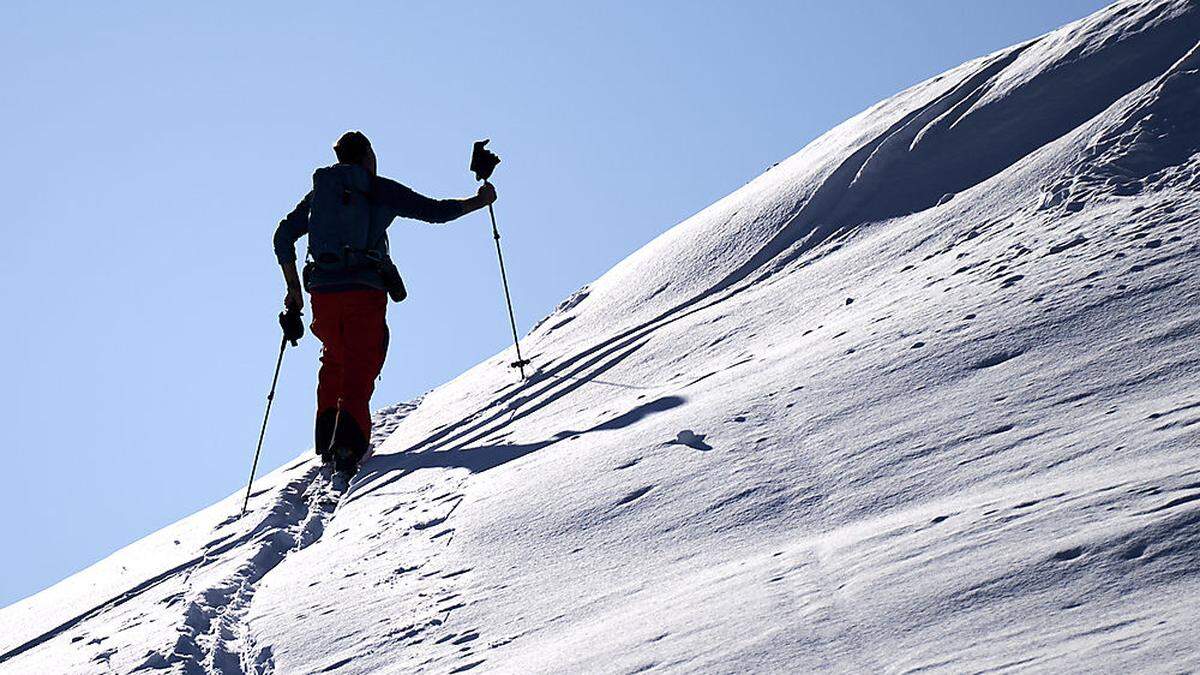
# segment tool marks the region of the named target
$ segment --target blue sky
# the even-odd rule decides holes
[[[501,196],[496,206],[519,324],[525,331],[564,298],[658,234],[741,185],[834,125],[890,94],[965,61],[1082,17],[1108,3],[1093,0],[697,2],[354,3],[46,3],[9,0],[0,9],[0,73],[6,90],[0,125],[6,160],[1,166],[0,306],[6,314],[0,339],[5,385],[0,390],[0,411],[9,481],[0,494],[6,555],[0,558],[0,606],[16,601],[239,489],[247,474],[279,338],[275,321],[284,287],[269,244],[275,224],[307,190],[312,168],[332,162],[331,143],[344,129],[361,128],[374,140],[381,172],[433,197],[466,196],[476,188],[466,167],[472,141],[486,136],[504,160],[493,177]],[[442,227],[397,220],[392,229],[393,250],[412,297],[388,310],[393,342],[374,406],[411,399],[507,346],[510,339],[487,217],[483,211]],[[318,343],[311,336],[287,354],[261,466],[269,471],[310,446]]]

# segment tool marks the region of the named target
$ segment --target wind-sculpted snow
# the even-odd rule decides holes
[[[916,86],[840,125],[750,184],[661,236],[593,284],[592,302],[610,318],[624,320],[693,305],[713,295],[788,262],[854,227],[923,211],[983,183],[1101,113],[1135,89],[1155,80],[1195,46],[1200,35],[1200,7],[1195,0],[1140,0],[1118,4],[1094,16],[1037,39],[974,61]],[[1170,104],[1184,106],[1176,115],[1182,122],[1195,100],[1193,80],[1191,96]],[[1189,85],[1180,82],[1181,99]]]
[[[966,64],[874,106],[651,243],[562,303],[523,343],[537,371],[519,383],[504,352],[412,403],[382,410],[375,452],[345,489],[333,489],[307,458],[258,481],[250,518],[234,519],[237,495],[0,614],[0,669],[16,672],[528,672],[1089,671],[1195,670],[1200,640],[1192,624],[1200,592],[1200,273],[1200,82],[1198,2],[1124,2],[1049,35]]]
[[[1117,100],[1163,73],[1200,39],[1200,12],[1192,1],[1130,2],[1069,29],[990,56],[974,75],[888,135],[862,165],[849,188],[841,192],[838,205],[816,220],[848,225],[906,215],[934,206],[939,200],[979,184],[1006,169],[1031,152],[1060,137],[1096,116]]]

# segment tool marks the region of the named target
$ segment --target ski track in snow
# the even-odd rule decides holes
[[[256,648],[241,623],[261,579],[293,552],[303,549],[318,540],[335,509],[340,495],[327,467],[313,466],[301,476],[280,489],[274,503],[261,523],[237,545],[252,552],[248,560],[216,584],[192,593],[194,598],[187,603],[179,637],[170,654],[152,653],[137,670],[181,667],[182,672],[200,674],[218,672],[230,675],[274,672],[270,647]]]
[[[275,672],[270,646],[257,647],[242,622],[260,581],[288,556],[318,542],[348,487],[344,480],[310,459],[289,465],[288,470],[305,469],[302,473],[271,492],[264,514],[261,506],[253,506],[244,517],[236,513],[216,523],[202,553],[153,577],[23,643],[0,654],[0,665],[75,629],[79,625],[117,610],[166,582],[177,581],[184,589],[170,594],[158,602],[169,607],[183,606],[176,640],[169,650],[151,650],[131,672],[151,672],[165,669],[192,674],[220,672],[226,675],[262,674]],[[377,411],[372,447],[385,439],[414,407],[415,403],[401,403]],[[231,572],[193,583],[208,567],[220,567],[231,556],[239,558]],[[110,648],[98,651],[91,663],[107,665],[118,650]],[[245,518],[258,520],[246,533],[223,533]],[[261,488],[252,492],[252,504],[267,493]],[[107,638],[94,638],[86,644],[101,645]],[[72,639],[72,643],[86,641],[86,634]]]
[[[267,674],[275,671],[271,646],[258,647],[242,622],[260,581],[290,555],[319,541],[348,486],[329,466],[314,465],[278,490],[265,517],[251,532],[221,546],[220,550],[249,549],[250,557],[228,576],[203,589],[189,591],[193,598],[187,604],[178,640],[169,654],[152,652],[135,671],[177,668],[190,675],[219,672],[224,675]],[[388,436],[416,404],[396,404],[375,413],[376,424],[372,436],[372,448]],[[218,529],[236,521],[239,517],[233,516],[218,525]]]
[[[132,600],[161,583],[182,574],[185,588],[192,573],[216,562],[231,551],[250,552],[249,559],[217,584],[206,588],[187,590],[192,599],[186,602],[178,639],[170,653],[151,652],[138,670],[179,667],[185,673],[221,673],[271,672],[270,649],[254,652],[252,643],[248,643],[239,622],[253,596],[256,584],[291,552],[302,549],[319,539],[337,504],[338,495],[331,482],[328,469],[315,465],[280,489],[265,517],[249,532],[232,539],[222,536],[213,540],[203,555],[171,568],[122,594],[1,655],[0,664],[66,632],[82,622],[98,617]],[[238,521],[236,514],[219,524],[217,530]],[[168,601],[172,606],[182,599],[182,593],[169,596]]]

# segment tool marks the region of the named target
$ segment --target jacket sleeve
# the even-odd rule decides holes
[[[310,191],[297,205],[279,224],[274,234],[273,241],[274,251],[278,261],[281,265],[287,262],[292,262],[296,260],[295,242],[308,232],[309,203],[312,195]]]
[[[375,197],[379,203],[392,210],[396,216],[410,218],[432,223],[444,223],[455,219],[463,215],[464,211],[463,201],[458,199],[434,199],[420,194],[403,185],[392,180],[379,177],[374,183]]]

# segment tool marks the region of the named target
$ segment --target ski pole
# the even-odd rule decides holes
[[[284,333],[281,342],[270,390],[267,396],[267,404],[254,457],[241,513],[245,515],[260,454],[275,393],[284,353],[289,339],[295,347],[303,333],[303,324],[300,313],[289,310],[279,315],[279,320]]]
[[[287,341],[286,336],[281,342],[280,348],[270,391],[267,396],[267,403],[266,410],[253,460],[250,476],[241,512],[243,516],[246,511],[256,470],[273,400],[275,394],[276,386]]]
[[[522,380],[525,379],[524,366],[529,364],[528,360],[523,359],[520,350],[518,334],[515,322],[515,317],[508,285],[505,267],[500,244],[500,237],[492,205],[488,203],[488,210],[492,226],[508,313],[517,357],[516,361],[511,365],[519,369]],[[490,186],[489,179],[495,167],[500,161],[499,157],[485,147],[490,139],[474,142],[472,157],[469,169],[474,172],[477,180],[482,180],[484,184]]]
[[[505,267],[500,244],[500,236],[496,223],[493,206],[489,204],[488,209],[493,231],[493,237],[495,242],[508,313],[517,357],[517,361],[513,365],[519,369],[522,380],[525,379],[524,366],[530,362],[523,359],[521,354],[513,307],[507,281]],[[485,184],[489,183],[485,180]]]

